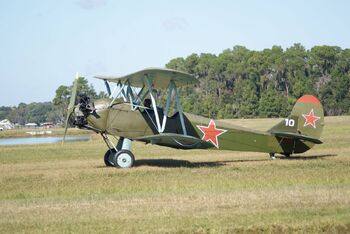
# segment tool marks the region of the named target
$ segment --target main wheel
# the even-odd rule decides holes
[[[135,161],[134,156],[131,151],[127,150],[120,150],[115,154],[113,158],[113,162],[115,167],[124,168],[129,168],[133,166],[134,162]]]
[[[275,154],[276,153],[269,153],[270,158],[273,160],[275,160],[276,159]]]
[[[109,167],[114,166],[113,160],[113,156],[116,154],[116,150],[114,149],[111,149],[107,150],[104,156],[104,161],[106,166]]]

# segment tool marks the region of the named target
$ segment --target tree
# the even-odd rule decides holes
[[[23,103],[20,103],[17,108],[14,108],[13,111],[11,111],[9,119],[13,122],[16,123],[20,123],[18,124],[24,125],[26,122],[27,108],[27,104]]]
[[[279,93],[275,90],[269,89],[269,90],[263,93],[259,102],[259,116],[262,117],[287,117],[290,111],[290,108],[288,104],[288,100],[287,97]]]
[[[249,80],[238,80],[236,83],[234,93],[234,100],[236,104],[236,109],[233,109],[236,113],[233,114],[233,116],[238,117],[253,117],[258,115],[259,97],[258,99],[257,92],[257,88],[255,84],[251,81]]]
[[[185,65],[184,63],[186,71],[187,72],[191,74],[195,74],[195,67],[197,66],[199,59],[198,55],[194,53],[192,54],[185,59]]]
[[[310,65],[312,66],[312,70],[313,72],[322,76],[326,76],[330,75],[332,69],[337,62],[339,55],[341,51],[341,48],[336,46],[327,46],[323,45],[325,46],[316,46],[311,49],[310,54]]]
[[[186,72],[185,62],[184,58],[176,58],[171,60],[166,64],[166,68],[182,71]]]
[[[0,120],[7,119],[12,109],[10,108],[12,107],[1,106],[0,109]]]
[[[49,102],[39,103],[35,103],[35,102],[27,105],[27,111],[26,122],[33,122],[39,124],[43,122],[46,122],[48,117],[48,113],[52,111],[53,109],[53,107],[51,103]]]
[[[95,90],[92,84],[89,85],[88,81],[87,79],[83,77],[79,77],[78,80],[78,82],[77,89],[79,93],[83,93],[90,97],[90,98],[95,99],[97,98],[97,95]],[[72,89],[73,83],[71,87],[70,85],[70,90]]]
[[[339,47],[333,46],[316,46],[311,49],[310,54],[309,65],[310,63],[312,75],[315,79],[316,80],[315,85],[316,92],[319,93],[323,86],[325,86],[332,78],[331,73],[338,60],[341,50]]]
[[[55,122],[63,123],[65,119],[65,117],[67,113],[67,108],[69,103],[70,95],[70,88],[67,86],[61,85],[61,87],[60,85],[56,91],[56,94],[53,100],[54,109],[56,117],[57,118],[53,118],[52,114],[50,117],[51,120],[55,120]]]

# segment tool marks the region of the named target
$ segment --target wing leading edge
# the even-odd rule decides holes
[[[110,82],[119,83],[123,83],[128,82],[128,85],[135,87],[139,87],[141,88],[146,85],[146,79],[150,79],[151,82],[154,88],[167,88],[170,82],[173,81],[177,87],[179,87],[196,84],[198,83],[198,80],[193,76],[187,73],[170,69],[156,68],[149,68],[124,76],[119,77],[115,76],[95,76],[95,78],[105,80]]]

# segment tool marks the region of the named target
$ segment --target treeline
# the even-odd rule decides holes
[[[192,54],[185,58],[174,58],[165,67],[184,71],[193,74],[198,77],[200,84],[195,87],[190,87],[183,90],[182,101],[184,111],[215,118],[268,117],[279,117],[288,115],[297,98],[305,94],[311,94],[317,96],[324,106],[326,115],[335,115],[350,114],[350,49],[342,49],[336,46],[316,46],[307,51],[301,44],[296,44],[284,50],[279,46],[274,46],[270,49],[265,49],[261,51],[252,51],[242,46],[238,46],[225,50],[218,55],[208,53]]]
[[[21,103],[16,107],[6,107],[4,106],[0,107],[0,120],[5,119],[9,119],[13,123],[17,123],[21,125],[28,123],[37,123],[50,122],[62,124],[64,122],[70,97],[72,84],[71,86],[60,85],[56,90],[56,94],[54,98],[51,102],[46,102],[38,103],[34,102],[29,104]],[[83,92],[95,99],[106,97],[107,95],[104,91],[97,94],[93,86],[88,83],[87,79],[81,77],[78,80],[78,88],[79,92]]]
[[[54,108],[51,102],[47,102],[39,103],[34,102],[29,104],[21,103],[16,107],[0,107],[0,120],[7,119],[8,119],[13,123],[17,123],[23,125],[26,123],[41,123],[49,121],[53,121],[55,117],[54,118],[55,113],[53,111]]]
[[[182,106],[184,111],[209,117],[218,118],[284,117],[288,115],[296,100],[304,94],[311,94],[317,96],[321,101],[324,107],[326,115],[337,115],[350,114],[350,49],[342,49],[336,46],[316,46],[307,51],[301,44],[296,44],[284,50],[279,46],[274,46],[270,49],[265,49],[261,51],[252,51],[242,46],[238,46],[225,50],[218,55],[208,53],[192,54],[185,58],[174,58],[165,67],[187,72],[196,76],[200,82],[197,86],[184,88],[181,92]],[[71,91],[71,86],[61,85],[56,91],[55,97],[51,102],[26,104],[22,103],[15,107],[0,107],[0,120],[6,118],[15,123],[24,124],[30,122],[40,123],[45,122],[63,123]],[[96,99],[106,97],[106,92],[96,93],[93,86],[84,78],[78,78],[78,90]]]

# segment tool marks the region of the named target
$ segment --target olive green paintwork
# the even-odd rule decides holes
[[[305,95],[298,100],[292,111],[290,116],[271,128],[269,131],[265,132],[248,129],[224,122],[220,121],[214,121],[217,129],[222,129],[227,131],[218,136],[218,143],[217,148],[222,150],[245,151],[291,154],[304,152],[313,147],[316,141],[320,138],[324,124],[323,109],[319,101],[314,97],[309,95]],[[146,110],[139,108],[132,110],[129,103],[125,103],[119,100],[108,108],[108,100],[99,100],[95,102],[96,113],[88,116],[87,118],[89,125],[101,130],[101,131],[110,135],[119,136],[131,139],[175,148],[186,149],[197,149],[216,148],[211,142],[202,140],[204,134],[200,130],[198,126],[208,126],[211,119],[187,113],[184,113],[185,121],[185,125],[188,132],[188,136],[183,135],[179,118],[175,115],[168,118],[166,127],[164,133],[158,133],[152,121],[152,110]],[[160,116],[161,120],[165,116]]]
[[[257,131],[236,126],[218,121],[216,121],[216,128],[228,130],[218,137],[219,146],[218,148],[223,150],[246,151],[293,154],[294,153],[302,153],[308,150],[314,146],[315,142],[320,142],[319,139],[321,136],[324,124],[324,116],[322,106],[318,99],[310,95],[305,95],[297,101],[292,111],[290,116],[286,118],[266,132]],[[208,125],[210,120],[202,117],[191,115],[191,121],[197,125]],[[318,119],[314,122],[315,126],[311,125],[310,123],[306,125],[306,116],[311,113]],[[203,133],[199,131],[200,137],[203,137]],[[290,133],[288,138],[284,133]],[[311,138],[313,142],[304,139]],[[299,138],[303,136],[304,140]],[[282,137],[279,135],[285,135]]]

